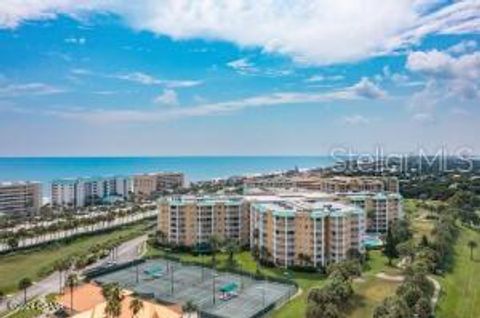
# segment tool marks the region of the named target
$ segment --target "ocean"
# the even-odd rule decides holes
[[[66,157],[42,158],[38,157],[30,158],[0,158],[0,181],[32,180],[47,183],[56,178],[71,178],[93,176],[124,175],[162,171],[177,171],[185,173],[187,181],[196,181],[217,178],[224,178],[228,176],[254,174],[288,170],[296,167],[303,169],[328,166],[334,163],[333,158],[325,156],[211,156],[187,156],[183,157]]]

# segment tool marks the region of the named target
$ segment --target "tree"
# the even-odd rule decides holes
[[[229,240],[228,240],[226,245],[225,248],[228,255],[228,263],[231,267],[232,266],[235,264],[234,254],[238,252],[239,248],[238,244],[235,240],[231,239]]]
[[[30,278],[26,277],[21,279],[18,284],[18,289],[23,290],[24,294],[24,304],[28,303],[27,302],[27,290],[31,285],[32,287],[32,282]]]
[[[362,253],[356,248],[351,248],[347,250],[346,255],[347,259],[350,260],[355,260],[362,261]]]
[[[321,316],[321,317],[328,318],[340,318],[341,316],[338,306],[335,305],[330,303],[325,306],[323,313]]]
[[[415,303],[414,311],[418,318],[427,318],[431,317],[432,313],[432,309],[430,301],[428,298],[423,297],[418,300],[416,304]]]
[[[137,298],[133,298],[130,302],[129,307],[132,312],[132,318],[138,317],[137,316],[137,315],[143,308],[143,303],[141,300]]]
[[[417,248],[415,242],[412,240],[407,240],[409,241],[402,242],[396,245],[396,249],[399,255],[403,257],[408,257],[411,263],[412,262],[413,262],[415,258]]]
[[[14,250],[15,249],[19,246],[19,240],[17,236],[18,235],[13,234],[13,236],[9,237],[7,241],[7,245],[8,245],[10,249]]]
[[[63,288],[63,284],[62,280],[63,276],[63,272],[69,269],[70,265],[68,261],[64,260],[58,260],[54,265],[55,270],[57,270],[59,274],[59,293],[62,293]]]
[[[430,243],[426,235],[422,235],[422,237],[420,245],[422,247],[429,247]]]
[[[193,313],[197,312],[198,308],[193,302],[194,301],[188,300],[182,307],[182,311],[187,314],[187,317],[191,317]]]
[[[68,275],[66,282],[66,284],[70,289],[70,309],[72,315],[73,313],[73,305],[74,293],[74,289],[78,284],[79,281],[78,276],[76,273],[70,273],[72,274]]]
[[[220,248],[222,244],[222,240],[218,235],[214,234],[210,237],[209,242],[212,255],[212,266],[215,267],[216,265],[216,255]]]
[[[103,295],[106,300],[105,313],[106,318],[113,318],[121,316],[121,303],[123,298],[122,294],[121,289],[118,283],[112,283],[110,284],[103,285],[102,292]]]
[[[378,306],[375,310],[372,318],[389,318],[393,317],[398,318],[412,318],[411,312],[408,306],[403,299],[397,296],[390,296],[385,299],[380,306]]]
[[[470,249],[470,259],[473,260],[473,250],[478,246],[477,242],[476,242],[472,240],[470,240],[467,244]]]
[[[392,259],[397,257],[398,253],[396,249],[396,245],[397,245],[392,233],[391,227],[389,227],[387,232],[386,241],[384,249],[384,253],[388,259],[390,266],[392,263]]]

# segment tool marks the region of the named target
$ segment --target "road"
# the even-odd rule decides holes
[[[143,246],[147,239],[147,235],[144,235],[121,244],[118,248],[116,254],[116,262],[125,262],[133,260],[139,257],[143,250]],[[55,272],[38,282],[35,282],[28,290],[28,298],[30,299],[51,293],[59,292],[59,276],[58,272]],[[7,300],[0,303],[0,313],[8,310],[7,305],[8,303],[15,304],[23,303],[23,292],[18,292],[15,294],[10,296]],[[111,255],[87,267],[87,269],[104,264],[111,260]]]

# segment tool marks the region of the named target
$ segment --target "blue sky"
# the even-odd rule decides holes
[[[480,152],[478,133],[480,90],[480,2],[474,1],[396,0],[377,1],[289,0],[234,0],[224,3],[211,0],[194,1],[182,0],[143,1],[95,0],[82,5],[74,1],[43,0],[37,1],[2,0],[0,7],[0,156],[114,155],[221,155],[326,154],[339,147],[356,151],[373,151],[380,146],[387,152],[411,152],[421,148],[433,153],[443,145],[452,152],[468,149],[476,154]]]

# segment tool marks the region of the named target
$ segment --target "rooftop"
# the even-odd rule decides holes
[[[4,181],[0,182],[0,187],[5,187],[18,186],[33,185],[37,185],[41,184],[40,182],[36,181]]]
[[[73,291],[73,309],[77,314],[72,316],[76,318],[104,318],[106,302],[103,296],[101,287],[95,284],[85,284],[75,288]],[[182,318],[181,308],[177,306],[165,306],[142,300],[143,306],[142,310],[134,317],[141,318]],[[134,316],[130,307],[130,302],[135,298],[131,296],[132,293],[128,291],[124,291],[124,296],[121,303],[122,308],[121,315],[117,318],[130,318]],[[71,305],[70,289],[67,288],[65,293],[59,296],[58,300],[60,304],[69,309]]]

